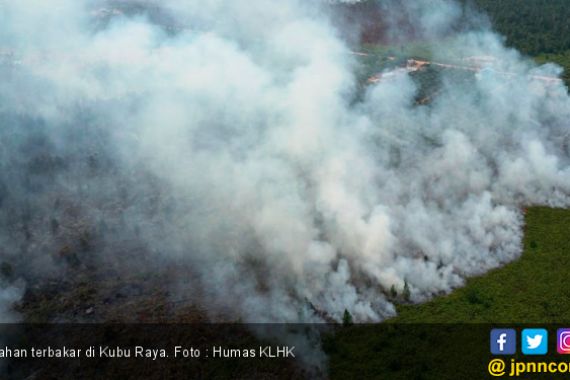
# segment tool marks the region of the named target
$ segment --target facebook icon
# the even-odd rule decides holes
[[[513,329],[492,329],[490,336],[490,350],[493,355],[512,355],[516,353],[516,331]]]

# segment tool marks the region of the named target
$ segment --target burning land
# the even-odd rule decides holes
[[[493,279],[501,270],[526,279],[526,261],[541,256],[540,263],[567,262],[565,249],[550,246],[539,235],[551,236],[554,242],[568,230],[567,209],[570,205],[570,99],[560,66],[550,63],[539,64],[510,45],[493,29],[489,17],[462,2],[432,0],[394,1],[297,1],[202,2],[189,0],[155,1],[93,1],[59,0],[49,6],[38,0],[0,3],[0,321],[8,323],[327,323],[338,324],[442,320],[468,321],[475,315],[488,322],[501,315],[493,306],[503,295]],[[324,342],[324,351],[331,357],[348,357],[352,344],[340,333],[338,343]],[[254,339],[245,327],[236,332],[237,341]],[[289,362],[282,373],[293,377],[300,373]],[[255,376],[246,366],[240,376]],[[550,304],[542,308],[550,313],[557,307]],[[269,365],[266,375],[277,377]]]

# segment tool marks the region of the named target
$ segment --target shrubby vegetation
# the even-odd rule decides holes
[[[423,304],[397,304],[398,316],[383,323],[375,325],[357,325],[340,330],[325,340],[323,345],[330,358],[332,379],[361,378],[378,378],[378,373],[391,380],[402,379],[481,379],[481,359],[488,355],[488,323],[514,326],[518,324],[567,324],[570,320],[570,289],[567,285],[568,273],[566,269],[570,264],[570,244],[568,237],[570,222],[570,210],[534,207],[527,210],[522,257],[518,260],[479,277],[469,279],[463,288]],[[446,328],[425,326],[421,324],[448,324]],[[460,327],[465,323],[473,323],[469,329]],[[459,360],[463,365],[455,365]],[[454,377],[445,376],[451,373]]]

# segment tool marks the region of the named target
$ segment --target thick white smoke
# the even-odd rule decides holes
[[[386,295],[392,286],[399,290],[408,282],[413,301],[420,301],[462,285],[464,279],[515,259],[521,253],[522,207],[533,203],[564,207],[570,204],[569,136],[570,100],[562,82],[538,79],[561,74],[555,65],[538,67],[503,45],[499,37],[485,29],[453,30],[462,12],[456,4],[444,1],[381,2],[382,12],[396,20],[405,16],[425,39],[442,38],[432,51],[435,61],[477,56],[494,56],[493,67],[463,81],[444,73],[440,91],[429,105],[416,105],[417,84],[405,72],[368,88],[363,96],[357,96],[357,62],[319,1],[176,1],[103,4],[85,0],[22,0],[0,2],[0,44],[5,56],[0,72],[1,163],[0,184],[3,254],[7,261],[30,256],[22,266],[37,273],[60,270],[45,254],[72,235],[84,233],[86,224],[96,225],[102,245],[89,254],[121,255],[128,241],[144,245],[158,260],[185,264],[192,282],[207,298],[212,311],[226,309],[248,321],[319,321],[329,317],[339,321],[347,308],[358,321],[378,321],[395,313]],[[397,36],[399,23],[393,23],[389,32]],[[151,9],[147,12],[129,12],[130,7]],[[196,292],[181,285],[181,292]]]

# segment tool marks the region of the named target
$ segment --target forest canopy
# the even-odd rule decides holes
[[[486,12],[490,18],[495,29],[506,37],[508,45],[516,48],[529,55],[552,54],[562,53],[570,49],[570,3],[566,0],[472,0],[477,8]]]

